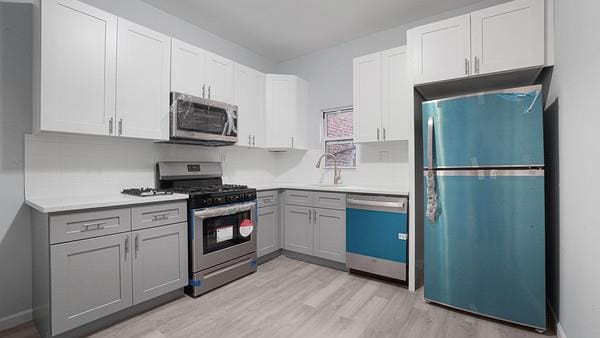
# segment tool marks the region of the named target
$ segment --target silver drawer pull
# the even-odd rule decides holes
[[[271,198],[265,198],[267,199],[263,199],[262,202],[265,203],[269,203],[273,201],[273,199]]]
[[[105,226],[106,222],[98,222],[94,223],[85,223],[82,225],[83,229],[82,230],[83,232],[96,230],[100,230],[104,229],[104,224]]]
[[[169,218],[169,214],[162,214],[158,215],[153,215],[153,221],[165,220]]]

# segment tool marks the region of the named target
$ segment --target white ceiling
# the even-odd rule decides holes
[[[383,30],[479,2],[481,0],[141,0],[226,39],[249,49],[274,61],[286,61],[325,48],[333,46]]]

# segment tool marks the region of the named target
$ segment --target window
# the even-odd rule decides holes
[[[353,141],[353,107],[344,107],[346,108],[329,109],[323,111],[323,138],[324,152],[333,154],[337,157],[338,167],[345,168],[356,168],[356,147]],[[334,168],[334,162],[332,158],[327,157],[325,163],[325,168]]]

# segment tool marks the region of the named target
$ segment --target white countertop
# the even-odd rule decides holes
[[[142,197],[135,196],[118,193],[114,193],[116,194],[64,197],[53,197],[27,198],[25,201],[27,205],[43,213],[47,213],[87,209],[109,207],[114,207],[128,205],[136,205],[149,203],[164,202],[179,200],[184,200],[188,198],[188,194],[178,194]]]
[[[249,187],[258,189],[256,191],[262,191],[282,189],[290,189],[307,190],[320,191],[335,192],[354,193],[377,194],[404,196],[410,196],[407,188],[399,186],[379,186],[357,185],[352,184],[346,185],[336,185],[338,186],[331,185],[288,183],[269,183],[267,184],[248,184]]]

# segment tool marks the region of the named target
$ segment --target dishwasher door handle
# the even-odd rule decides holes
[[[381,207],[390,208],[396,208],[401,209],[405,208],[405,203],[403,202],[397,202],[375,201],[361,200],[351,199],[347,199],[347,203],[350,204],[365,206]]]

